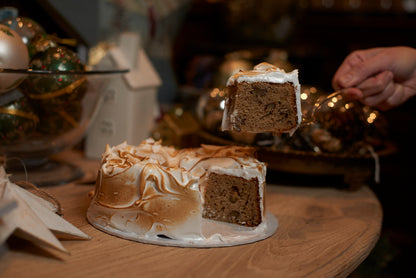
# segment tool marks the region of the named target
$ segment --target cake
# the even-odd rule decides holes
[[[87,215],[89,222],[99,228],[118,234],[148,238],[162,237],[172,239],[186,239],[203,240],[210,236],[204,230],[209,229],[210,223],[222,223],[255,229],[262,226],[265,220],[264,195],[266,165],[254,157],[254,149],[249,147],[203,145],[198,148],[190,148],[178,150],[169,146],[163,146],[159,140],[147,139],[137,146],[133,146],[126,143],[107,148],[103,155],[94,193]],[[221,237],[219,233],[214,233],[216,238]]]
[[[228,90],[222,122],[222,130],[246,133],[257,133],[270,132],[278,134],[283,133],[292,133],[297,129],[301,122],[302,116],[300,105],[300,87],[297,70],[288,73],[270,64],[264,62],[255,66],[253,70],[237,72],[229,78],[226,85]]]

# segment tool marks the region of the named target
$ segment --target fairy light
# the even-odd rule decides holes
[[[178,107],[174,110],[174,114],[179,117],[180,117],[182,116],[184,112],[183,108],[179,107]]]
[[[306,100],[308,97],[309,96],[305,93],[301,93],[301,98],[302,100]]]
[[[367,122],[371,124],[374,122],[377,117],[377,114],[373,112],[371,113],[370,113],[367,119]]]
[[[217,96],[218,94],[219,96],[220,90],[218,88],[214,88],[210,93],[210,96],[213,98]]]

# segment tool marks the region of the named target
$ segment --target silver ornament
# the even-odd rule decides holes
[[[22,75],[6,73],[2,72],[2,69],[27,69],[29,61],[29,56],[28,51],[26,46],[23,42],[21,38],[15,31],[8,27],[0,24],[0,93],[7,92],[15,88],[21,83]]]

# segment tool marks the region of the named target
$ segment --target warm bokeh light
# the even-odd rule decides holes
[[[302,93],[301,95],[301,99],[304,100],[305,100],[309,97],[308,96],[306,93]]]

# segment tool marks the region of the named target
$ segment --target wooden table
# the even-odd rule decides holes
[[[280,223],[276,233],[268,239],[255,243],[240,246],[217,248],[183,248],[159,246],[139,243],[121,239],[102,232],[89,225],[86,219],[86,211],[90,201],[88,194],[94,186],[71,183],[61,186],[52,187],[45,189],[60,201],[64,209],[64,218],[93,238],[87,241],[63,240],[63,246],[72,253],[68,255],[53,250],[42,249],[22,240],[12,239],[9,243],[9,249],[0,256],[0,277],[174,277],[346,277],[367,257],[379,238],[382,220],[382,210],[379,202],[373,192],[367,186],[354,191],[345,191],[340,189],[324,187],[299,187],[276,185],[267,185],[267,210],[275,215]]]

